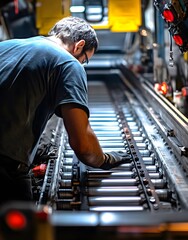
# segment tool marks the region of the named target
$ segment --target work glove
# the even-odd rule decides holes
[[[119,166],[121,164],[125,163],[129,163],[133,160],[132,159],[131,155],[124,151],[116,151],[118,152],[113,151],[112,152],[106,153],[105,154],[105,158],[104,162],[100,167],[101,169],[108,170],[115,167]]]

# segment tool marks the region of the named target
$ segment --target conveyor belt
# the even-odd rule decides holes
[[[110,171],[100,171],[87,167],[85,179],[87,179],[87,184],[86,191],[88,195],[87,200],[90,211],[143,211],[147,209],[153,210],[160,209],[172,209],[171,198],[171,192],[167,187],[167,182],[162,172],[162,170],[158,165],[156,157],[149,148],[149,142],[142,128],[142,127],[136,119],[129,104],[125,100],[123,92],[114,86],[107,88],[103,82],[94,82],[90,84],[90,95],[89,93],[91,116],[90,121],[94,131],[98,130],[97,135],[100,136],[102,131],[105,144],[99,139],[104,151],[111,151],[126,150],[132,153],[133,157],[133,161],[128,164],[124,164]],[[111,133],[116,137],[122,136],[121,137],[118,142],[113,140],[113,136],[110,140],[107,134],[111,127],[116,127],[116,133]],[[110,118],[106,116],[106,112],[112,114]],[[110,122],[113,116],[114,121]],[[95,191],[93,191],[93,187],[95,187]],[[132,139],[130,133],[131,131]]]
[[[93,80],[88,82],[90,115],[90,122],[97,136],[102,147],[105,152],[116,151],[127,151],[132,157],[128,163],[119,166],[110,170],[103,170],[86,166],[75,156],[68,142],[68,137],[62,119],[53,116],[49,122],[42,136],[40,153],[35,160],[37,164],[41,163],[46,165],[46,173],[42,165],[42,171],[33,173],[33,189],[37,210],[27,204],[16,205],[16,209],[20,209],[26,214],[33,232],[37,230],[40,234],[36,239],[41,239],[41,232],[48,234],[43,239],[50,236],[49,231],[53,227],[54,240],[66,239],[71,240],[84,239],[88,238],[92,240],[99,239],[112,240],[129,239],[184,240],[188,237],[188,219],[187,215],[188,203],[188,186],[186,162],[181,164],[182,160],[186,159],[186,154],[183,154],[183,158],[179,160],[179,154],[173,148],[163,130],[169,123],[163,125],[159,109],[155,109],[155,104],[152,98],[152,107],[143,95],[132,89],[130,82],[126,84],[126,78],[121,81],[113,80],[112,75],[110,81],[97,81]],[[10,239],[22,239],[22,232],[16,230],[12,232],[14,237],[9,237],[10,230],[3,233]],[[167,114],[164,109],[160,112]],[[49,225],[44,224],[49,220]],[[49,216],[47,220],[47,211]],[[34,219],[31,218],[31,213]]]
[[[123,85],[111,82],[106,83],[102,81],[91,81],[89,84],[89,95],[90,123],[98,138],[102,147],[105,152],[116,151],[128,151],[132,156],[130,163],[123,164],[117,167],[107,171],[86,166],[77,159],[69,145],[67,136],[64,130],[61,138],[58,157],[54,163],[56,174],[52,176],[49,175],[53,170],[51,166],[51,171],[46,173],[48,181],[47,188],[43,186],[43,190],[40,196],[39,204],[47,202],[56,210],[99,211],[118,211],[143,212],[148,211],[153,212],[174,211],[178,211],[182,208],[187,208],[186,203],[187,198],[186,191],[182,192],[181,186],[185,186],[186,180],[180,169],[176,169],[176,177],[173,176],[171,167],[177,167],[175,157],[160,135],[154,123],[132,96],[128,90],[124,89]],[[181,193],[178,189],[178,185],[177,176],[181,183],[180,187]],[[43,197],[48,190],[48,197]],[[50,178],[53,186],[49,188],[50,182]],[[171,166],[167,166],[169,161]]]

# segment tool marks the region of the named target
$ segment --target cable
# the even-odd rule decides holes
[[[169,60],[169,66],[172,67],[174,66],[173,54],[172,45],[172,36],[170,32],[169,31],[170,41],[170,47]]]

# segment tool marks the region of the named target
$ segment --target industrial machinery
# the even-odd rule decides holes
[[[175,42],[179,47],[182,52],[186,52],[188,50],[186,33],[187,29],[187,11],[188,3],[186,0],[184,1],[168,1],[170,0],[165,1],[161,1],[155,0],[157,1],[154,1],[155,6],[160,10],[161,15],[168,25],[169,29],[170,32]]]
[[[154,80],[156,81],[158,90],[160,91],[175,104],[178,109],[187,117],[187,49],[187,38],[186,34],[188,25],[187,24],[187,1],[160,1],[155,0],[154,4],[157,10],[156,15],[156,31],[155,33],[156,43],[154,47]]]
[[[127,151],[132,157],[131,161],[110,170],[103,170],[89,167],[83,164],[75,155],[69,145],[67,134],[62,121],[54,115],[49,121],[42,135],[36,156],[31,171],[33,183],[33,190],[36,206],[29,206],[24,204],[7,206],[1,213],[1,234],[2,240],[13,239],[29,239],[34,240],[43,239],[56,240],[65,239],[69,240],[84,239],[145,239],[183,240],[188,238],[188,139],[188,120],[186,114],[186,94],[182,105],[182,98],[177,101],[177,95],[182,89],[186,90],[186,75],[186,71],[180,67],[176,57],[186,66],[187,62],[184,54],[187,50],[187,42],[176,45],[172,42],[174,56],[170,48],[170,65],[165,53],[166,34],[169,30],[175,41],[175,29],[180,29],[185,34],[179,24],[183,24],[187,17],[187,1],[154,1],[155,7],[151,1],[134,2],[135,9],[140,8],[140,13],[130,29],[120,32],[126,13],[119,12],[119,25],[112,16],[113,12],[117,18],[118,7],[123,5],[131,6],[129,1],[77,1],[73,1],[70,10],[72,15],[76,15],[86,18],[96,29],[99,38],[100,46],[98,51],[86,67],[88,78],[88,89],[91,126],[96,134],[104,151]],[[143,13],[147,12],[148,8],[153,11],[155,18],[155,28],[150,30],[147,25],[146,17]],[[12,212],[17,214],[19,222],[23,223],[23,215],[29,224],[19,224],[20,230],[13,225],[10,217]],[[167,23],[172,25],[167,29],[162,14],[164,18],[168,14]],[[172,15],[169,11],[174,14],[172,23],[168,21]],[[130,17],[126,20],[132,21]],[[109,10],[109,6],[114,8]]]

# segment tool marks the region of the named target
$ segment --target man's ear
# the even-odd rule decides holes
[[[81,40],[77,42],[76,42],[74,46],[73,53],[76,54],[80,54],[81,53],[83,48],[85,45],[85,40]]]

